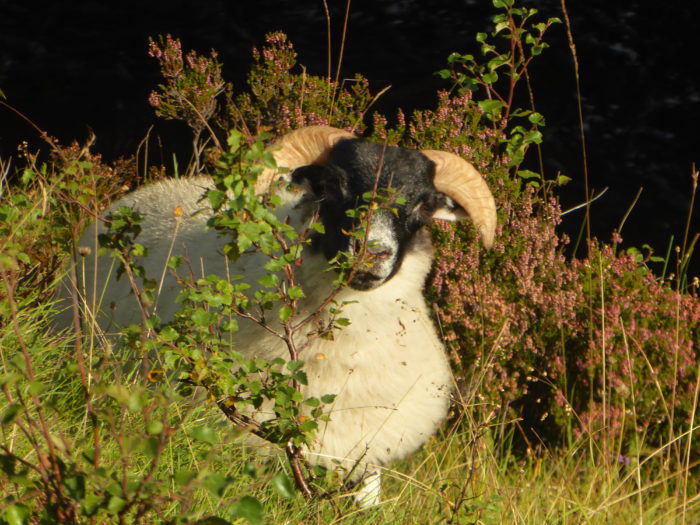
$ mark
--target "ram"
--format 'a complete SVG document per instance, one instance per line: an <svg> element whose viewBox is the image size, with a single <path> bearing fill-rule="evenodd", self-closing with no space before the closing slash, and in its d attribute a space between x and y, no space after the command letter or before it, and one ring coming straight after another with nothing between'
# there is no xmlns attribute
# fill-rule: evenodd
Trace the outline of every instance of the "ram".
<svg viewBox="0 0 700 525"><path fill-rule="evenodd" d="M306 396L337 395L329 409L330 421L322 424L313 447L305 452L310 461L332 467L349 466L357 478L364 478L359 501L366 505L379 501L381 466L415 452L436 430L447 414L453 380L448 361L423 296L423 288L434 256L427 226L432 218L455 220L469 216L477 228L484 246L492 245L496 224L495 202L484 180L471 164L454 154L437 151L419 151L377 144L332 127L314 126L294 131L278 140L273 154L278 165L289 169L282 175L268 169L258 180L258 191L269 191L274 180L284 177L288 184L281 192L284 204L275 211L301 230L313 216L324 224L323 233L315 233L296 276L306 294L299 311L312 312L333 289L333 273L327 271L328 261L341 251L352 253L356 248L349 233L353 227L349 212L363 202L362 196L379 188L394 188L397 199L392 210L378 209L367 226L367 244L371 262L354 273L349 283L334 299L347 305L343 313L352 323L334 334L333 340L318 337L307 342L302 355L309 382L302 393ZM164 269L169 255L182 255L197 274L242 275L251 283L262 275L260 254L243 254L230 269L222 250L229 238L206 225L213 212L202 195L214 185L210 178L201 176L164 181L143 187L115 202L106 213L125 205L142 213L142 232L137 240L149 250L144 266L147 275L162 278L154 307L163 321L171 320L178 307L175 298L182 287ZM139 321L141 316L128 280L114 278L109 257L96 258L94 248L82 266L84 303L99 295L103 309L90 312L106 332ZM288 356L284 343L256 324L241 319L235 347L246 355L263 359ZM88 228L78 246L94 246L96 229ZM96 222L97 233L106 230L101 220ZM177 206L184 212L178 219L172 212Z"/></svg>

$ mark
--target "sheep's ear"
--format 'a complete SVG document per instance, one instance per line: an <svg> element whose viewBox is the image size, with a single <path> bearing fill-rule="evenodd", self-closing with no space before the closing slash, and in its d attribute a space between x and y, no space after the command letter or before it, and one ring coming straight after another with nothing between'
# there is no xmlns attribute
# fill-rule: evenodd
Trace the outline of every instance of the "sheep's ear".
<svg viewBox="0 0 700 525"><path fill-rule="evenodd" d="M330 195L336 195L346 197L349 193L347 181L347 176L344 171L330 166L310 165L298 168L292 173L292 183L308 192L312 193L318 197L322 197Z"/></svg>
<svg viewBox="0 0 700 525"><path fill-rule="evenodd" d="M294 170L291 175L291 180L292 184L307 193L312 193L319 196L323 191L320 174L323 169L323 167L315 165L307 165Z"/></svg>
<svg viewBox="0 0 700 525"><path fill-rule="evenodd" d="M468 214L460 207L455 204L449 197L445 197L445 205L440 207L436 208L432 215L432 219L446 220L449 221L454 222L468 218Z"/></svg>

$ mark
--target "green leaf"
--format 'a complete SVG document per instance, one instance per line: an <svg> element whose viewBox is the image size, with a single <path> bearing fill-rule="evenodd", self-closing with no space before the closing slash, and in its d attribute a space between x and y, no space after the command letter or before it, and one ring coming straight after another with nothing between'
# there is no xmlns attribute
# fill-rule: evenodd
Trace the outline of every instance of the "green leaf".
<svg viewBox="0 0 700 525"><path fill-rule="evenodd" d="M142 441L142 449L146 456L150 458L155 458L158 452L159 446L159 442L158 438L154 437L150 437Z"/></svg>
<svg viewBox="0 0 700 525"><path fill-rule="evenodd" d="M160 326L160 322L161 322L160 318L157 314L153 313L145 320L145 324L146 328L154 330L156 329ZM144 302L146 304L152 304L152 301L148 303Z"/></svg>
<svg viewBox="0 0 700 525"><path fill-rule="evenodd" d="M218 210L222 206L226 200L226 193L222 191L216 190L210 190L207 194L207 198L211 206L214 210Z"/></svg>
<svg viewBox="0 0 700 525"><path fill-rule="evenodd" d="M300 430L305 433L309 433L314 432L318 429L318 425L315 420L308 419L310 420L303 421L299 426Z"/></svg>
<svg viewBox="0 0 700 525"><path fill-rule="evenodd" d="M168 260L168 267L172 269L176 269L182 264L183 258L182 256L171 256Z"/></svg>
<svg viewBox="0 0 700 525"><path fill-rule="evenodd" d="M135 412L142 410L145 405L147 404L148 400L146 395L140 392L136 392L129 395L127 401L127 407L130 411Z"/></svg>
<svg viewBox="0 0 700 525"><path fill-rule="evenodd" d="M254 480L257 476L257 469L254 463L252 462L246 462L246 463L243 468L243 472Z"/></svg>
<svg viewBox="0 0 700 525"><path fill-rule="evenodd" d="M269 273L258 279L258 283L259 283L263 286L268 288L272 288L276 287L279 283L279 276L273 273Z"/></svg>
<svg viewBox="0 0 700 525"><path fill-rule="evenodd" d="M302 370L298 370L293 376L293 378L303 385L308 385L308 378L306 372Z"/></svg>
<svg viewBox="0 0 700 525"><path fill-rule="evenodd" d="M127 501L117 496L112 496L109 500L107 507L107 510L112 514L117 514L127 506Z"/></svg>
<svg viewBox="0 0 700 525"><path fill-rule="evenodd" d="M533 45L531 48L531 52L533 56L537 56L541 54L543 50L547 48L549 46L545 43L542 43L537 45Z"/></svg>
<svg viewBox="0 0 700 525"><path fill-rule="evenodd" d="M526 133L524 138L526 143L531 143L540 144L542 141L542 134L540 131L536 130L532 130Z"/></svg>
<svg viewBox="0 0 700 525"><path fill-rule="evenodd" d="M193 438L199 441L213 445L218 443L218 436L215 431L211 427L205 426L198 426L193 429L192 434Z"/></svg>
<svg viewBox="0 0 700 525"><path fill-rule="evenodd" d="M483 100L478 102L478 105L483 112L487 114L498 114L505 105L504 103L498 100Z"/></svg>
<svg viewBox="0 0 700 525"><path fill-rule="evenodd" d="M237 320L235 318L231 318L222 322L221 327L222 331L227 332L234 332L238 331L239 328Z"/></svg>
<svg viewBox="0 0 700 525"><path fill-rule="evenodd" d="M451 74L451 72L450 71L446 69L443 69L438 71L437 70L436 74L441 77L439 78L446 79L450 78Z"/></svg>
<svg viewBox="0 0 700 525"><path fill-rule="evenodd" d="M282 322L285 322L289 320L292 315L293 311L290 305L285 305L280 308L279 313L279 317Z"/></svg>
<svg viewBox="0 0 700 525"><path fill-rule="evenodd" d="M243 136L240 131L234 129L230 131L229 135L227 138L227 144L231 151L236 151L240 146L241 141Z"/></svg>
<svg viewBox="0 0 700 525"><path fill-rule="evenodd" d="M202 309L197 309L191 316L192 321L197 325L203 327L209 327L213 322L213 318L212 314Z"/></svg>
<svg viewBox="0 0 700 525"><path fill-rule="evenodd" d="M302 289L298 286L293 286L288 289L288 297L293 300L300 299L304 297L305 297L305 295Z"/></svg>
<svg viewBox="0 0 700 525"><path fill-rule="evenodd" d="M238 517L243 518L253 525L261 525L263 522L263 507L261 503L257 498L250 496L243 496L233 507L231 513L231 517Z"/></svg>
<svg viewBox="0 0 700 525"><path fill-rule="evenodd" d="M92 465L94 465L95 457L95 452L94 448L88 448L83 450L82 457Z"/></svg>
<svg viewBox="0 0 700 525"><path fill-rule="evenodd" d="M305 404L312 407L316 407L320 406L320 401L319 399L314 397L309 397L311 398L307 398L304 402Z"/></svg>
<svg viewBox="0 0 700 525"><path fill-rule="evenodd" d="M227 477L220 473L213 473L208 475L205 479L203 484L205 485L212 495L219 497L223 495L225 489L230 482L230 481Z"/></svg>
<svg viewBox="0 0 700 525"><path fill-rule="evenodd" d="M82 499L81 504L82 510L86 516L90 517L94 514L102 502L103 498L96 494L92 493L87 495Z"/></svg>
<svg viewBox="0 0 700 525"><path fill-rule="evenodd" d="M297 361L288 361L286 365L288 369L289 370L293 372L298 370L303 366L304 362L305 361L299 360L295 360Z"/></svg>
<svg viewBox="0 0 700 525"><path fill-rule="evenodd" d="M334 402L336 395L334 394L326 394L321 397L321 401L326 404L329 404Z"/></svg>
<svg viewBox="0 0 700 525"><path fill-rule="evenodd" d="M9 476L14 475L15 471L15 467L17 463L17 459L15 456L4 454L0 455L0 468L3 472Z"/></svg>
<svg viewBox="0 0 700 525"><path fill-rule="evenodd" d="M174 473L173 477L175 482L178 486L182 486L187 485L190 481L196 477L196 472L191 471L187 470L181 470Z"/></svg>
<svg viewBox="0 0 700 525"><path fill-rule="evenodd" d="M67 489L69 494L72 498L77 500L82 499L85 495L85 478L81 474L76 476L67 477L64 481L64 484Z"/></svg>
<svg viewBox="0 0 700 525"><path fill-rule="evenodd" d="M273 487L277 492L278 494L284 498L291 498L295 496L295 488L292 482L288 476L283 472L279 472L273 477L272 482Z"/></svg>
<svg viewBox="0 0 700 525"><path fill-rule="evenodd" d="M171 326L167 326L162 328L160 332L160 336L163 340L168 342L176 340L179 336L178 332Z"/></svg>
<svg viewBox="0 0 700 525"><path fill-rule="evenodd" d="M321 234L325 234L325 228L322 222L314 222L309 225L309 228L317 233Z"/></svg>
<svg viewBox="0 0 700 525"><path fill-rule="evenodd" d="M518 170L517 175L521 178L526 180L529 179L541 179L541 175L535 172L528 170Z"/></svg>
<svg viewBox="0 0 700 525"><path fill-rule="evenodd" d="M503 30L509 28L509 22L507 21L500 21L502 22L497 23L495 27L494 34L497 34Z"/></svg>
<svg viewBox="0 0 700 525"><path fill-rule="evenodd" d="M280 249L280 245L272 234L265 234L260 237L259 241L260 250L265 254L269 255Z"/></svg>
<svg viewBox="0 0 700 525"><path fill-rule="evenodd" d="M568 183L568 182L572 180L571 178L565 175L561 174L559 174L556 179L556 184L559 185L564 185Z"/></svg>
<svg viewBox="0 0 700 525"><path fill-rule="evenodd" d="M138 243L134 243L132 247L132 255L136 256L137 257L145 257L147 254L147 248L143 245Z"/></svg>
<svg viewBox="0 0 700 525"><path fill-rule="evenodd" d="M11 403L6 409L3 414L1 421L3 425L10 424L8 423L12 422L21 409L21 405L16 403Z"/></svg>
<svg viewBox="0 0 700 525"><path fill-rule="evenodd" d="M21 525L28 524L31 513L31 509L27 506L21 503L17 503L9 506L4 510L3 515L4 520L10 525Z"/></svg>
<svg viewBox="0 0 700 525"><path fill-rule="evenodd" d="M11 385L17 382L21 377L19 374L13 373L6 373L1 376L0 377L0 387L7 385Z"/></svg>

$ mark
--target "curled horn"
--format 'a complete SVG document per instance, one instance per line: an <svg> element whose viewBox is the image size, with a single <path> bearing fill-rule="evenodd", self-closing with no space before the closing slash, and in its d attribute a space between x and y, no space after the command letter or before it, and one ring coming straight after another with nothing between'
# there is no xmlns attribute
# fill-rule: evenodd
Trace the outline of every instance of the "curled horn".
<svg viewBox="0 0 700 525"><path fill-rule="evenodd" d="M355 135L341 129L328 126L310 126L295 130L283 136L274 143L272 154L275 159L278 168L286 168L291 171L299 167L314 164L324 164L328 162L330 149L341 139L356 138ZM266 169L259 177L256 183L256 192L260 194L268 190L271 184L281 176L276 169Z"/></svg>
<svg viewBox="0 0 700 525"><path fill-rule="evenodd" d="M457 155L447 152L432 150L425 150L421 152L436 164L434 183L436 189L449 197L464 209L481 234L483 244L488 248L492 246L496 228L497 218L495 201L488 187L481 174L468 162Z"/></svg>

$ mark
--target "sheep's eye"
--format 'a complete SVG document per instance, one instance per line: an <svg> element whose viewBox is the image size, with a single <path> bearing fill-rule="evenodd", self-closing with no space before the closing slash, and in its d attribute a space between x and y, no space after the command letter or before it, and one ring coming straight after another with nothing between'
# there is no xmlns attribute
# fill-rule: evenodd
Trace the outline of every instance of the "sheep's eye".
<svg viewBox="0 0 700 525"><path fill-rule="evenodd" d="M432 216L434 210L430 204L426 201L422 201L415 205L410 216L409 223L411 225L411 229L415 229L421 227L427 223Z"/></svg>
<svg viewBox="0 0 700 525"><path fill-rule="evenodd" d="M413 210L413 214L421 217L425 219L429 219L432 215L433 209L428 202L424 201L416 205Z"/></svg>

